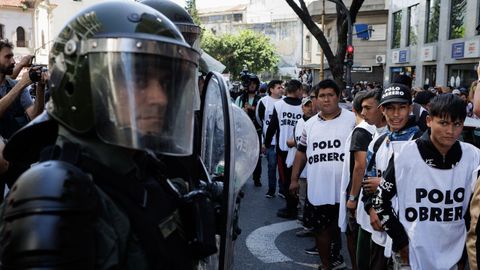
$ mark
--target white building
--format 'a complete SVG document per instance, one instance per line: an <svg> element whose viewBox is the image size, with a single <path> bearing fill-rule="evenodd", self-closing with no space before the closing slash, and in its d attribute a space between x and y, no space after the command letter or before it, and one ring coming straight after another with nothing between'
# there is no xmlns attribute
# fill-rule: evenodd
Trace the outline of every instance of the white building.
<svg viewBox="0 0 480 270"><path fill-rule="evenodd" d="M22 56L33 53L36 57L36 63L43 64L47 64L47 56L49 48L48 43L52 36L50 27L51 15L51 7L47 1L35 0L30 0L26 1L20 0L4 0L0 2L0 38L7 39L15 45L14 52L16 60L20 60Z"/></svg>
<svg viewBox="0 0 480 270"><path fill-rule="evenodd" d="M277 52L280 57L279 70L280 74L289 76L296 77L297 66L301 65L302 41L302 25L303 25L291 8L284 0L250 0L249 3L245 3L231 6L218 7L205 9L198 9L199 16L205 29L209 29L218 35L229 33L235 33L245 29L251 29L257 32L263 33L271 39L272 43L276 46Z"/></svg>
<svg viewBox="0 0 480 270"><path fill-rule="evenodd" d="M475 30L480 23L480 1L476 0L391 0L389 6L389 22L387 60L385 72L385 83L390 83L399 73L407 73L415 77L415 86L433 86L438 85L468 88L477 77L475 70L480 58L480 30Z"/></svg>
<svg viewBox="0 0 480 270"><path fill-rule="evenodd" d="M383 82L384 69L387 40L388 7L385 0L366 0L357 15L355 24L352 30L353 35L354 61L352 69L352 82L364 81L373 82ZM334 3L328 1L318 0L314 0L307 3L309 12L321 30L321 19L323 11L323 2L325 2L325 14L324 21L325 23L324 34L334 54L336 54L338 37L336 22L336 7ZM312 69L314 76L314 83L319 81L319 74L321 58L321 47L313 35L304 26L303 35L303 67ZM355 34L358 32L355 25L362 25L370 30L358 33L363 34L371 33L369 38L360 38ZM324 78L332 78L326 58L324 58L324 67L325 73ZM348 9L351 4L352 0L345 0L344 2Z"/></svg>

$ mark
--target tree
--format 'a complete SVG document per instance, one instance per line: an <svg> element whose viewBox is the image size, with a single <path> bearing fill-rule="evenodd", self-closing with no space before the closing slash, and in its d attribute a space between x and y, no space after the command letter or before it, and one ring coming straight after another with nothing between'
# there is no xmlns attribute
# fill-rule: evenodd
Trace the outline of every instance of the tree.
<svg viewBox="0 0 480 270"><path fill-rule="evenodd" d="M192 18L193 18L194 23L200 26L201 25L201 21L196 7L196 0L186 0L186 6L185 8Z"/></svg>
<svg viewBox="0 0 480 270"><path fill-rule="evenodd" d="M229 72L234 79L238 79L239 75L242 70L244 65L247 65L249 71L255 73L270 72L275 70L279 61L279 57L276 52L276 48L264 34L258 33L251 30L243 30L237 34L226 34L219 36L214 35L211 31L208 30L203 33L201 44L203 50L224 64L226 68L225 72Z"/></svg>
<svg viewBox="0 0 480 270"><path fill-rule="evenodd" d="M336 25L338 36L337 48L335 54L333 52L323 32L312 19L304 0L296 0L300 3L300 7L295 0L285 0L294 11L318 42L322 49L329 65L333 78L342 89L346 85L343 79L344 69L344 63L346 52L347 44L348 24L346 15L337 4L336 10L337 12ZM360 9L363 4L364 0L353 0L349 10L351 18L353 24L356 20L357 15Z"/></svg>

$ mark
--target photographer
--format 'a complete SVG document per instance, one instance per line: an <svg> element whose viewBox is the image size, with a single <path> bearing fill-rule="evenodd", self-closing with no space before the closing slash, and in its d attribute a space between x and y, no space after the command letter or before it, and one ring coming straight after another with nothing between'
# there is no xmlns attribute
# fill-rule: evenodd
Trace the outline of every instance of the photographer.
<svg viewBox="0 0 480 270"><path fill-rule="evenodd" d="M15 63L13 51L13 44L6 40L0 40L0 135L7 139L16 131L26 124L32 119L39 115L44 110L44 94L46 81L48 80L48 74L42 71L41 67L30 68L29 73L22 76L21 80L18 81L5 77L13 74L15 67ZM36 99L32 102L28 87L33 82L38 82L36 86Z"/></svg>
<svg viewBox="0 0 480 270"><path fill-rule="evenodd" d="M256 75L252 73L246 73L246 71L242 71L241 77L242 83L243 88L244 86L244 92L235 100L235 104L244 110L244 111L249 117L252 121L257 131L259 138L259 144L262 145L261 137L262 131L261 126L257 123L255 114L258 101L260 100L260 96L257 93L260 85L260 81ZM262 186L260 178L262 169L261 164L261 158L260 155L253 176L254 183L257 188Z"/></svg>

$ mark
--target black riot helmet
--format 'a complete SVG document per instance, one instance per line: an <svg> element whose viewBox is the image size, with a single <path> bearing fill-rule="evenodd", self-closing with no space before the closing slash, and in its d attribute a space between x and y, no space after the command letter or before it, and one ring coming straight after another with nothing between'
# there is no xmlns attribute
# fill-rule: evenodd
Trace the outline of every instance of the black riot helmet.
<svg viewBox="0 0 480 270"><path fill-rule="evenodd" d="M160 12L172 21L177 27L180 31L187 42L195 49L199 49L199 45L200 35L201 31L199 26L195 24L190 14L182 7L176 3L172 1L168 0L143 0L139 2L155 9Z"/></svg>
<svg viewBox="0 0 480 270"><path fill-rule="evenodd" d="M82 11L63 28L54 42L49 58L51 101L47 106L48 113L62 125L75 134L86 136L95 136L106 143L139 150L151 150L156 152L177 155L188 155L192 153L193 130L193 92L195 88L196 74L199 58L199 53L186 43L180 32L170 20L156 10L136 2L120 1L110 1L94 5Z"/></svg>

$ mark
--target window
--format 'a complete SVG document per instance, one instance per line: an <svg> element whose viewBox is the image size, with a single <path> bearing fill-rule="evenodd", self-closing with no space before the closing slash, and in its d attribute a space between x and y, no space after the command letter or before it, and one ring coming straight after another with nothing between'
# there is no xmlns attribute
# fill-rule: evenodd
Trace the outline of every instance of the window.
<svg viewBox="0 0 480 270"><path fill-rule="evenodd" d="M41 36L41 45L42 49L45 49L45 37L44 32L42 29Z"/></svg>
<svg viewBox="0 0 480 270"><path fill-rule="evenodd" d="M408 27L407 46L415 45L417 44L418 34L418 19L419 21L418 14L418 4L408 8Z"/></svg>
<svg viewBox="0 0 480 270"><path fill-rule="evenodd" d="M17 40L17 47L26 47L25 36L25 32L23 28L22 27L18 27L16 30Z"/></svg>
<svg viewBox="0 0 480 270"><path fill-rule="evenodd" d="M0 39L4 39L4 25L2 24L0 24Z"/></svg>
<svg viewBox="0 0 480 270"><path fill-rule="evenodd" d="M400 47L401 29L401 25L402 15L401 11L399 11L394 13L393 14L393 29L392 34L393 32L392 39L392 49L398 48Z"/></svg>
<svg viewBox="0 0 480 270"><path fill-rule="evenodd" d="M311 42L310 37L308 34L306 37L305 43L306 53L309 54L311 53Z"/></svg>
<svg viewBox="0 0 480 270"><path fill-rule="evenodd" d="M467 0L451 0L450 20L450 24L449 39L463 38L465 33L465 21L464 21L466 14L466 8Z"/></svg>
<svg viewBox="0 0 480 270"><path fill-rule="evenodd" d="M424 85L427 85L432 87L436 85L436 71L437 69L435 65L430 65L432 66L424 66L424 79L425 77Z"/></svg>
<svg viewBox="0 0 480 270"><path fill-rule="evenodd" d="M440 0L427 0L426 5L426 27L425 32L426 34L425 39L425 43L430 43L439 41L438 40L439 29L440 7Z"/></svg>
<svg viewBox="0 0 480 270"><path fill-rule="evenodd" d="M449 65L448 70L447 85L455 88L464 87L468 89L473 81L477 80L477 76L475 68L476 67L474 63L470 64L465 64Z"/></svg>
<svg viewBox="0 0 480 270"><path fill-rule="evenodd" d="M232 15L234 16L233 18L234 22L241 22L243 19L243 15L241 14L236 14Z"/></svg>

